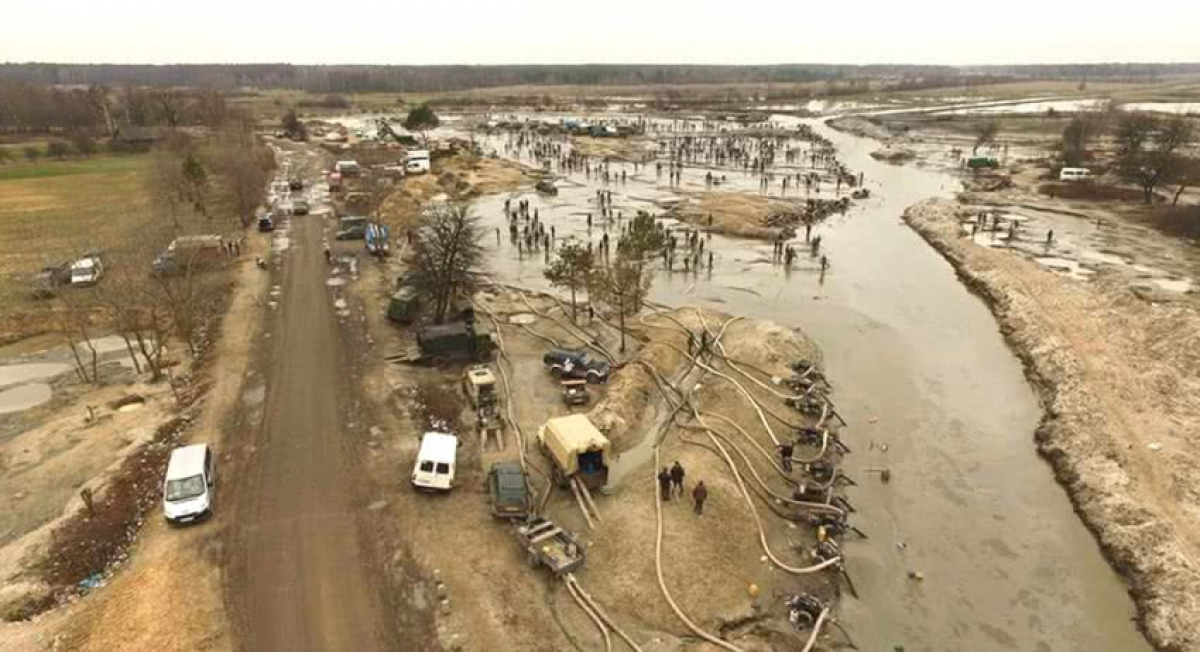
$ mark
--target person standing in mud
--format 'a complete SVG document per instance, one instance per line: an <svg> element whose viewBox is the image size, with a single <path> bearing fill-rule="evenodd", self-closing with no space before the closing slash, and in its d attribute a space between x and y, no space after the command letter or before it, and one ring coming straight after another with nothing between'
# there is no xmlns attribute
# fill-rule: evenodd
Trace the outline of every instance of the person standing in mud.
<svg viewBox="0 0 1200 652"><path fill-rule="evenodd" d="M781 460L781 466L785 474L790 474L792 471L792 465L794 449L792 443L786 442L779 445L778 448Z"/></svg>
<svg viewBox="0 0 1200 652"><path fill-rule="evenodd" d="M672 492L682 498L683 494L683 485L686 473L680 462L676 460L670 470L671 481L672 485Z"/></svg>
<svg viewBox="0 0 1200 652"><path fill-rule="evenodd" d="M659 483L661 499L663 502L669 501L671 490L671 476L667 467L663 467L657 477Z"/></svg>
<svg viewBox="0 0 1200 652"><path fill-rule="evenodd" d="M692 495L694 506L694 512L697 516L701 516L703 512L703 507L708 495L707 489L703 481L699 481L693 490Z"/></svg>

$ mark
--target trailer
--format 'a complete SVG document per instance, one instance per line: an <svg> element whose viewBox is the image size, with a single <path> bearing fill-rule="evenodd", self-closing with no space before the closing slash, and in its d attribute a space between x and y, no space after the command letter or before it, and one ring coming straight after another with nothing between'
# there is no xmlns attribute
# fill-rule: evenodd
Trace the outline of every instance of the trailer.
<svg viewBox="0 0 1200 652"><path fill-rule="evenodd" d="M589 490L595 490L607 484L611 443L592 423L586 415L576 414L548 420L538 431L538 441L552 464L552 471L555 481L562 486L569 486L576 480Z"/></svg>
<svg viewBox="0 0 1200 652"><path fill-rule="evenodd" d="M574 571L583 565L585 558L585 548L577 538L545 518L534 518L515 529L519 544L524 551L527 562L531 568L546 566L556 577Z"/></svg>

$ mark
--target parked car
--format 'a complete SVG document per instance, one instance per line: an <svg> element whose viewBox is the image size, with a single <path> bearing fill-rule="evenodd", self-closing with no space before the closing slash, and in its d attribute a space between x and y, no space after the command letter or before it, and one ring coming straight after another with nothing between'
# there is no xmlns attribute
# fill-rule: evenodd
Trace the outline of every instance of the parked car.
<svg viewBox="0 0 1200 652"><path fill-rule="evenodd" d="M524 519L528 517L530 509L530 503L527 477L518 462L497 462L490 467L488 474L488 487L490 498L492 515L496 518L509 519Z"/></svg>
<svg viewBox="0 0 1200 652"><path fill-rule="evenodd" d="M53 297L59 288L71 284L71 270L72 262L64 261L59 263L45 266L34 276L32 293L35 298L43 299Z"/></svg>
<svg viewBox="0 0 1200 652"><path fill-rule="evenodd" d="M588 353L582 350L573 350L555 349L546 353L543 360L544 364L550 373L557 378L582 379L592 383L605 383L609 379L610 371L609 362L592 359Z"/></svg>
<svg viewBox="0 0 1200 652"><path fill-rule="evenodd" d="M96 285L103 276L104 268L101 256L95 253L88 253L73 263L70 268L70 284L74 287L84 287Z"/></svg>
<svg viewBox="0 0 1200 652"><path fill-rule="evenodd" d="M269 232L275 229L271 216L269 215L264 215L258 219L257 227L260 232Z"/></svg>
<svg viewBox="0 0 1200 652"><path fill-rule="evenodd" d="M1059 177L1059 181L1065 182L1088 181L1092 180L1092 174L1090 170L1086 168L1070 167L1065 167L1060 170Z"/></svg>
<svg viewBox="0 0 1200 652"><path fill-rule="evenodd" d="M336 240L360 240L365 239L367 220L365 217L357 217L350 216L339 219Z"/></svg>
<svg viewBox="0 0 1200 652"><path fill-rule="evenodd" d="M215 465L213 451L205 444L196 444L177 448L171 452L165 478L163 494L164 517L170 523L175 525L198 521L211 516L213 511L213 496L215 488Z"/></svg>
<svg viewBox="0 0 1200 652"><path fill-rule="evenodd" d="M160 275L171 275L183 273L190 269L201 268L215 263L225 258L227 254L224 240L218 235L188 235L176 238L168 247L155 258L152 265L154 273Z"/></svg>
<svg viewBox="0 0 1200 652"><path fill-rule="evenodd" d="M552 181L543 179L536 184L535 189L540 193L551 195L558 195L558 190Z"/></svg>
<svg viewBox="0 0 1200 652"><path fill-rule="evenodd" d="M292 203L292 213L295 215L307 215L310 209L309 204L306 199L295 199Z"/></svg>

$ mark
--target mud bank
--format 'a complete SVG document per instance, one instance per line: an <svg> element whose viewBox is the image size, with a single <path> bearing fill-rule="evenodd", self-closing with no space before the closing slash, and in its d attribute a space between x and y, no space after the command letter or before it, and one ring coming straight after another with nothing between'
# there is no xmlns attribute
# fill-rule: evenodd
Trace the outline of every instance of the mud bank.
<svg viewBox="0 0 1200 652"><path fill-rule="evenodd" d="M1195 508L1200 482L1191 471L1197 464L1194 441L1200 422L1198 399L1200 352L1194 344L1200 337L1200 317L1191 305L1148 303L1136 297L1119 274L1105 275L1085 284L1050 272L1016 254L976 246L960 235L963 208L950 200L934 199L915 204L906 211L903 219L950 262L963 282L988 303L1044 405L1044 416L1036 434L1037 445L1112 564L1128 581L1139 612L1139 624L1149 640L1162 651L1200 650L1200 607L1192 597L1200 579L1200 519Z"/></svg>

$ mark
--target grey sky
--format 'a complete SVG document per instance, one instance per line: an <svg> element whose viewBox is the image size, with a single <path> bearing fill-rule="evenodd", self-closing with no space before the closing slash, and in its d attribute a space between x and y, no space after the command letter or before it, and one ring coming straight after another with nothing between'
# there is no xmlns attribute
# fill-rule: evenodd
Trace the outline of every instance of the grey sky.
<svg viewBox="0 0 1200 652"><path fill-rule="evenodd" d="M1106 0L1008 0L994 4L968 0L846 0L818 3L801 0L761 0L754 2L663 0L607 0L593 3L556 0L431 0L427 2L367 0L269 2L250 0L100 0L6 0L0 25L0 61L163 63L543 63L1014 63L1139 61L1200 61L1200 13L1195 0L1144 0L1135 3Z"/></svg>

